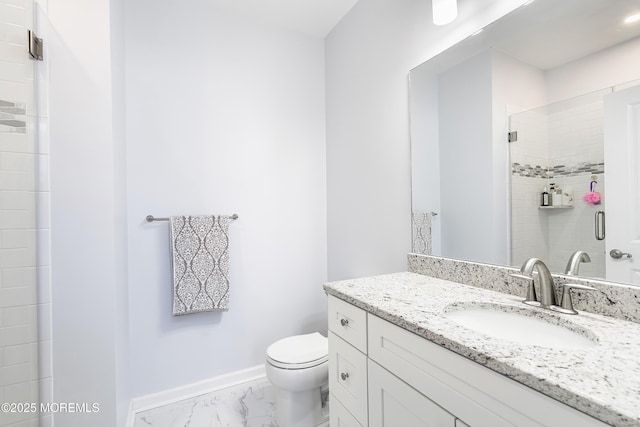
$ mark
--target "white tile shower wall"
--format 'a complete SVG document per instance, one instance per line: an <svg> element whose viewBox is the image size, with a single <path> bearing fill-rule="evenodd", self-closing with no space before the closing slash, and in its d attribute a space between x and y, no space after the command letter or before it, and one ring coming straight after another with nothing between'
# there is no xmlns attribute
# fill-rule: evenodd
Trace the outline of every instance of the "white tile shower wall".
<svg viewBox="0 0 640 427"><path fill-rule="evenodd" d="M556 111L551 110L549 116L549 155L551 162L550 166L564 165L568 167L573 167L585 163L600 163L604 162L603 127L603 103L601 98L599 101Z"/></svg>
<svg viewBox="0 0 640 427"><path fill-rule="evenodd" d="M511 265L520 266L525 259L532 257L548 259L548 224L547 217L539 212L540 199L544 186L548 185L546 178L546 170L548 166L548 122L546 114L539 109L510 116L510 131L517 131L517 141L510 143L511 162L514 169L511 180L511 239L512 243L511 252Z"/></svg>
<svg viewBox="0 0 640 427"><path fill-rule="evenodd" d="M605 242L595 239L594 220L595 210L604 209L604 174L592 172L602 171L604 162L603 103L601 97L598 101L579 104L581 97L550 108L549 119L549 142L550 164L554 178L549 179L565 190L572 190L575 209L553 211L549 216L549 261L552 271L563 271L570 256L575 250L583 250L590 254L592 262L580 265L581 274L590 277L605 277ZM598 182L595 189L600 192L603 199L600 205L594 206L582 201L582 195L589 190L593 175Z"/></svg>
<svg viewBox="0 0 640 427"><path fill-rule="evenodd" d="M34 97L34 64L26 57L26 28L32 28L33 1L0 0L0 100L4 101L0 111L0 401L11 403L28 402L35 403L39 402L37 273L37 263L36 196L39 182L35 179L38 160L35 127L37 119ZM23 411L19 412L0 412L0 425L37 425L38 413Z"/></svg>
<svg viewBox="0 0 640 427"><path fill-rule="evenodd" d="M537 257L545 260L549 258L548 237L549 232L548 217L539 211L541 189L547 184L546 178L534 178L512 175L512 252L511 265L518 267L527 259L531 257Z"/></svg>
<svg viewBox="0 0 640 427"><path fill-rule="evenodd" d="M549 138L549 128L547 116L543 111L537 109L532 111L516 114L511 116L509 125L511 131L517 131L517 141L510 143L511 162L520 164L524 166L529 165L533 167L539 166L544 167L548 166L549 150L548 140Z"/></svg>

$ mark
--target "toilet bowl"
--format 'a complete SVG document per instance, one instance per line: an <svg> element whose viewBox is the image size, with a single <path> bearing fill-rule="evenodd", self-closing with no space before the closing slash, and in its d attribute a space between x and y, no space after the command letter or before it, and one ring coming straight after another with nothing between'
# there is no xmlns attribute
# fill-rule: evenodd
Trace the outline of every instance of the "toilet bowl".
<svg viewBox="0 0 640 427"><path fill-rule="evenodd" d="M321 425L327 421L328 411L322 411L322 404L321 389L326 388L328 381L328 343L327 338L316 332L311 334L292 336L279 340L267 348L267 359L265 364L267 377L276 389L277 394L276 409L276 420L279 427L311 427Z"/></svg>

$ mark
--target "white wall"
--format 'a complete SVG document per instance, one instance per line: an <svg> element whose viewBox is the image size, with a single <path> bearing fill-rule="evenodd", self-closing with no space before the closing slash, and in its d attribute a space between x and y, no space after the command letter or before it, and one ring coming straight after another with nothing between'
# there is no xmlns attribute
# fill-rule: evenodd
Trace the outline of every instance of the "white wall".
<svg viewBox="0 0 640 427"><path fill-rule="evenodd" d="M114 290L116 303L115 310L115 344L116 352L115 361L117 420L118 425L123 425L126 421L128 414L131 395L130 352L130 324L129 305L127 219L127 200L126 196L127 182L127 174L126 113L125 56L125 0L110 0L110 35L112 82L112 99L111 108L114 145L113 149L114 163L114 191L117 195L114 200L115 244L115 252L119 255L114 259L115 282Z"/></svg>
<svg viewBox="0 0 640 427"><path fill-rule="evenodd" d="M548 93L549 103L552 103L606 88L615 86L632 81L637 81L640 68L640 37L601 51L548 71L547 76Z"/></svg>
<svg viewBox="0 0 640 427"><path fill-rule="evenodd" d="M321 286L326 280L326 205L324 69L323 40L253 23L217 9L204 0L192 0L174 3L139 0L126 3L127 175L132 394L136 396L197 381L264 362L266 346L284 336L326 329L326 298ZM230 268L231 284L230 311L222 313L204 313L172 317L168 222L145 223L145 215L209 214L239 214L239 219L230 225Z"/></svg>
<svg viewBox="0 0 640 427"><path fill-rule="evenodd" d="M330 280L406 270L406 253L410 250L411 218L408 75L410 69L462 39L521 4L524 0L476 1L459 1L459 16L453 24L436 28L431 21L430 3L420 0L360 0L349 13L326 38L327 125L328 257Z"/></svg>
<svg viewBox="0 0 640 427"><path fill-rule="evenodd" d="M124 141L118 138L118 125L113 117L114 92L122 90L112 83L111 4L107 0L88 2L72 0L49 0L48 50L50 57L51 256L54 402L98 402L101 411L94 413L59 413L54 416L56 425L71 426L115 426L124 416L117 413L117 400L116 383L121 380L116 358L127 359L120 344L127 339L126 325L118 319L119 306L126 305L126 282L122 281L124 262L122 251L123 239L121 216L124 193L117 191L116 183L122 166L122 157L117 155Z"/></svg>
<svg viewBox="0 0 640 427"><path fill-rule="evenodd" d="M498 51L492 51L493 67L492 81L493 103L493 165L505 165L493 168L493 199L492 203L496 208L493 218L494 240L494 260L500 264L511 264L511 208L510 203L511 171L510 146L507 135L510 130L509 123L509 118L511 114L546 104L545 76L543 71L513 58Z"/></svg>
<svg viewBox="0 0 640 427"><path fill-rule="evenodd" d="M431 230L431 255L441 255L441 224L439 216L441 212L440 175L440 154L438 120L438 76L432 73L424 72L412 72L410 78L410 106L411 118L410 122L411 148L411 205L413 214L428 212L439 214L432 217Z"/></svg>
<svg viewBox="0 0 640 427"><path fill-rule="evenodd" d="M495 263L494 252L494 234L493 218L499 206L493 204L493 132L492 119L493 115L492 100L492 54L488 51L474 57L440 74L438 96L440 155L441 170L440 179L442 239L442 255L461 259Z"/></svg>

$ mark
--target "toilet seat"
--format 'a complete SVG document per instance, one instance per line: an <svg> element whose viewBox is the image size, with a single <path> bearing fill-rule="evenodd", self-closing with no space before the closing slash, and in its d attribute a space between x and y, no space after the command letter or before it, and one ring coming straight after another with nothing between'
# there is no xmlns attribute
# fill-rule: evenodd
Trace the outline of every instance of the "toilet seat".
<svg viewBox="0 0 640 427"><path fill-rule="evenodd" d="M287 337L276 342L269 346L266 351L268 363L278 368L294 370L310 368L322 364L328 360L328 339L317 332L309 334Z"/></svg>

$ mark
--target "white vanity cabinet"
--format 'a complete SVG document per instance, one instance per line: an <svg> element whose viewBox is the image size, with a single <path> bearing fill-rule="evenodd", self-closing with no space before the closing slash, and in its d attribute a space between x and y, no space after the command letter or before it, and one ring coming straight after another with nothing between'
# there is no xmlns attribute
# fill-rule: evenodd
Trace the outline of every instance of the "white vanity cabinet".
<svg viewBox="0 0 640 427"><path fill-rule="evenodd" d="M415 334L329 295L329 383L331 398L330 426L393 427L401 426L455 427L558 426L605 427L602 422L427 340Z"/></svg>
<svg viewBox="0 0 640 427"><path fill-rule="evenodd" d="M329 390L331 395L330 412L330 425L345 427L368 427L367 376L367 313L363 310L334 297L330 296L328 306L329 328Z"/></svg>
<svg viewBox="0 0 640 427"><path fill-rule="evenodd" d="M455 427L455 417L437 405L429 399L383 368L375 362L370 361L368 366L369 372L368 378L369 388L369 427L422 427L426 426L433 427Z"/></svg>

